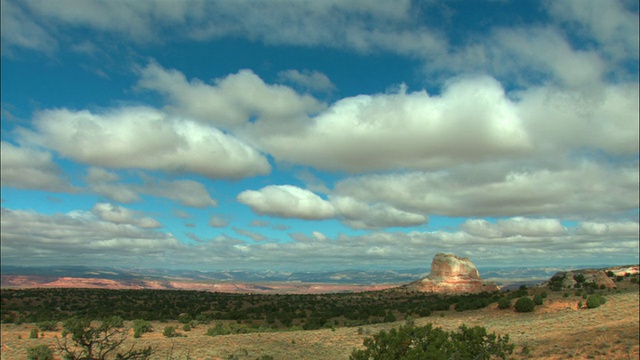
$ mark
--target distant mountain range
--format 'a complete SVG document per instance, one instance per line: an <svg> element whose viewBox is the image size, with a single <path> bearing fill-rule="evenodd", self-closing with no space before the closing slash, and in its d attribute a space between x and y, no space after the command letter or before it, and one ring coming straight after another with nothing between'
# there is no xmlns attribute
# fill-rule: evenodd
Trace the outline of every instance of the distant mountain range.
<svg viewBox="0 0 640 360"><path fill-rule="evenodd" d="M244 270L208 271L153 269L132 269L74 266L35 267L1 266L1 288L93 288L118 289L194 290L237 293L308 294L367 291L380 290L410 283L425 277L430 274L422 269L386 270L353 270L294 272L267 270ZM493 282L503 290L516 289L522 285L532 286L547 282L557 272L570 270L583 269L606 268L601 266L582 266L578 267L554 267L524 268L512 267L478 268L484 282Z"/></svg>
<svg viewBox="0 0 640 360"><path fill-rule="evenodd" d="M404 283L425 276L424 269L413 269L398 271L387 270L381 271L367 271L355 270L333 271L299 272L293 272L269 270L241 270L207 271L155 269L146 269L98 268L78 266L50 267L35 267L1 266L2 276L36 276L46 278L58 278L62 277L81 278L97 278L122 281L141 279L150 280L174 280L204 282L295 282L316 283L353 284L363 285Z"/></svg>
<svg viewBox="0 0 640 360"><path fill-rule="evenodd" d="M242 270L208 271L154 269L146 269L98 268L78 266L48 267L35 267L1 266L2 287L8 286L4 281L17 276L39 278L44 281L61 278L100 279L111 280L126 283L133 283L144 280L149 281L174 281L208 283L232 283L236 282L251 283L288 282L315 283L360 285L403 284L426 277L428 273L424 268L416 269L390 270L356 270L293 272L269 270ZM510 284L517 282L524 283L540 282L548 280L553 274L559 271L581 268L588 268L593 266L565 268L556 267L530 268L505 267L497 268L479 268L482 278L487 281L492 281L499 285Z"/></svg>

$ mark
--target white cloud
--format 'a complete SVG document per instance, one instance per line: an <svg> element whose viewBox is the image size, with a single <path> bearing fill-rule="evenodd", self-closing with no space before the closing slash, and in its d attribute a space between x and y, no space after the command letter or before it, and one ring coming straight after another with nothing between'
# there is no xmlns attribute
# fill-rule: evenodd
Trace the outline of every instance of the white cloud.
<svg viewBox="0 0 640 360"><path fill-rule="evenodd" d="M637 222L583 222L563 230L554 218L538 219L527 218L507 219L492 226L500 232L487 236L469 231L469 221L459 229L405 233L399 232L373 232L357 236L339 235L332 239L317 230L307 235L301 233L291 234L292 242L245 241L223 235L208 241L187 245L177 242L171 235L126 224L119 224L98 220L91 213L77 212L68 214L46 215L30 212L3 209L1 218L2 244L2 259L27 264L55 263L64 264L72 258L76 264L79 258L89 264L148 266L161 263L168 267L212 269L219 268L287 268L308 269L375 268L422 267L427 270L433 255L439 252L450 252L471 257L477 266L521 266L554 264L566 266L625 261L637 263L639 226Z"/></svg>
<svg viewBox="0 0 640 360"><path fill-rule="evenodd" d="M56 39L45 29L17 2L10 0L2 0L1 5L1 28L2 50L3 56L13 51L13 48L25 48L46 53L51 53L57 49L58 43Z"/></svg>
<svg viewBox="0 0 640 360"><path fill-rule="evenodd" d="M578 233L588 235L603 236L601 235L612 236L633 236L637 237L640 233L639 223L629 221L627 222L610 222L606 223L602 222L581 222L578 229Z"/></svg>
<svg viewBox="0 0 640 360"><path fill-rule="evenodd" d="M638 119L640 113L639 90L637 83L624 83L600 88L596 87L586 91L572 91L551 87L533 87L519 93L518 113L526 126L527 132L535 140L539 153L552 154L583 150L594 151L601 151L614 156L630 156L637 155L639 150L638 146L640 135Z"/></svg>
<svg viewBox="0 0 640 360"><path fill-rule="evenodd" d="M172 110L215 125L224 128L232 128L248 124L251 119L255 117L264 122L289 122L302 118L306 118L307 114L317 112L325 106L309 95L299 95L289 87L278 85L268 85L250 70L242 70L235 74L231 74L224 78L215 80L213 86L196 79L188 81L184 75L176 70L168 70L155 63L151 63L140 71L140 80L137 87L153 90L165 96L172 105Z"/></svg>
<svg viewBox="0 0 640 360"><path fill-rule="evenodd" d="M59 192L73 192L78 191L68 181L61 170L54 161L50 153L35 149L15 146L10 143L2 141L1 144L1 150L2 156L0 177L1 177L2 186L24 189L32 189Z"/></svg>
<svg viewBox="0 0 640 360"><path fill-rule="evenodd" d="M66 31L89 29L137 43L152 43L190 39L204 41L227 36L246 38L269 44L286 44L310 46L321 45L366 53L376 51L388 51L404 55L424 57L446 52L446 43L441 34L417 24L414 10L408 0L389 2L351 1L347 2L339 1L304 2L294 1L262 2L259 7L252 1L191 1L169 2L160 0L140 2L107 2L68 0L60 0L54 4L44 1L30 1L25 3L24 10L16 9L11 0L4 0L3 5L3 44L41 50L47 43L54 44L58 41L69 41ZM18 25L26 19L25 30L5 33L5 23ZM10 4L13 11L4 11ZM6 30L18 27L6 25Z"/></svg>
<svg viewBox="0 0 640 360"><path fill-rule="evenodd" d="M162 180L151 177L143 173L138 173L142 179L143 183L120 182L120 177L115 172L111 172L101 168L92 167L88 169L86 179L89 189L94 192L115 201L125 203L135 202L140 200L140 194L145 194L157 197L166 198L188 207L203 208L209 206L217 206L216 200L212 199L208 191L203 184L192 180Z"/></svg>
<svg viewBox="0 0 640 360"><path fill-rule="evenodd" d="M242 192L237 196L237 200L242 203L251 207L253 211L259 214L288 218L298 218L310 220L315 219L327 219L335 216L335 208L327 201L310 191L289 185L270 185L257 191L251 190L247 190Z"/></svg>
<svg viewBox="0 0 640 360"><path fill-rule="evenodd" d="M35 131L22 130L21 135L24 141L34 143L50 148L66 158L96 166L115 168L136 168L181 173L186 172L200 174L214 179L223 178L234 179L268 173L271 169L267 159L252 148L233 137L225 134L218 129L187 120L172 118L159 111L144 107L132 107L111 110L101 114L95 114L88 111L73 111L65 109L43 111L37 114L34 120Z"/></svg>
<svg viewBox="0 0 640 360"><path fill-rule="evenodd" d="M509 218L510 219L501 220L494 224L482 219L471 219L462 224L461 228L471 235L488 238L495 238L502 237L506 238L514 236L530 236L534 237L551 236L558 236L567 234L567 230L558 219L535 219L519 217Z"/></svg>
<svg viewBox="0 0 640 360"><path fill-rule="evenodd" d="M68 214L43 215L35 212L7 209L3 208L1 217L2 259L25 265L67 264L71 263L80 265L131 266L135 264L151 264L161 262L172 253L184 247L169 234L124 223L116 223L100 220L90 213L76 211Z"/></svg>
<svg viewBox="0 0 640 360"><path fill-rule="evenodd" d="M50 25L52 32L57 33L62 31L61 27L87 28L100 31L114 33L131 41L142 42L151 42L160 40L157 27L161 25L167 27L184 24L189 14L197 14L200 9L197 1L166 2L168 1L127 2L67 0L61 0L55 4L45 1L30 1L26 2L34 17L42 22Z"/></svg>
<svg viewBox="0 0 640 360"><path fill-rule="evenodd" d="M577 33L585 37L596 39L606 53L618 59L629 57L638 59L639 45L639 25L638 14L631 9L626 9L623 1L594 1L566 0L564 1L549 1L545 3L552 16L577 28Z"/></svg>
<svg viewBox="0 0 640 360"><path fill-rule="evenodd" d="M354 50L365 53L374 51L383 50L409 55L433 54L443 50L444 42L439 34L416 25L410 1L390 2L352 1L348 2L328 1L302 3L297 1L268 2L257 8L253 2L237 1L230 3L217 3L214 16L216 21L210 21L207 26L197 28L192 33L196 38L209 39L229 35L237 35L260 40L268 44L288 44L309 46L322 45L337 48Z"/></svg>
<svg viewBox="0 0 640 360"><path fill-rule="evenodd" d="M308 165L321 169L352 172L397 169L434 169L467 162L485 161L489 159L518 157L529 153L533 146L513 103L507 99L501 86L493 79L485 77L457 79L448 85L441 96L431 96L424 92L385 94L369 96L364 95L342 99L321 114L314 118L307 129L298 133L286 134L254 133L255 141L279 160Z"/></svg>
<svg viewBox="0 0 640 360"><path fill-rule="evenodd" d="M140 217L137 212L126 208L108 203L96 203L92 209L92 212L102 220L118 224L128 224L137 226L141 228L159 228L163 226L156 220L148 217Z"/></svg>
<svg viewBox="0 0 640 360"><path fill-rule="evenodd" d="M291 83L312 92L332 92L336 87L326 75L320 72L307 70L300 71L293 69L291 69L278 73L278 77L280 81Z"/></svg>
<svg viewBox="0 0 640 360"><path fill-rule="evenodd" d="M209 226L215 227L218 228L223 228L227 227L230 222L229 219L225 218L226 217L219 216L213 215L215 216L211 216L209 222L208 221Z"/></svg>
<svg viewBox="0 0 640 360"><path fill-rule="evenodd" d="M464 166L436 172L408 172L400 174L370 175L344 179L336 184L331 196L345 196L368 204L383 203L400 210L421 214L452 216L551 216L573 216L602 215L629 211L638 207L639 192L638 188L639 178L637 164L616 166L587 162L572 165L568 163L526 164L528 163L481 164L473 166Z"/></svg>
<svg viewBox="0 0 640 360"><path fill-rule="evenodd" d="M116 183L121 179L116 173L108 171L104 169L95 167L90 167L85 178L89 190L99 195L111 200L122 203L130 203L139 201L140 199L136 186L130 184Z"/></svg>
<svg viewBox="0 0 640 360"><path fill-rule="evenodd" d="M605 62L596 51L574 50L560 31L554 28L524 28L518 29L504 28L496 31L493 39L495 46L492 50L495 61L504 67L500 71L506 73L520 73L533 72L546 76L551 75L553 79L559 79L562 83L572 87L577 86L592 86L599 83L605 71Z"/></svg>
<svg viewBox="0 0 640 360"><path fill-rule="evenodd" d="M427 216L399 210L383 203L369 204L357 201L352 198L339 196L331 196L329 200L325 200L311 191L290 185L271 185L257 191L251 190L244 191L237 196L238 201L251 207L253 211L259 214L287 218L296 218L310 220L339 219L345 224L352 228L361 229L369 229L391 227L406 227L420 225L427 222ZM262 225L260 222L255 225Z"/></svg>
<svg viewBox="0 0 640 360"><path fill-rule="evenodd" d="M203 184L192 180L173 180L169 181L153 179L146 177L145 183L139 188L140 192L154 196L167 198L177 202L185 206L200 208L211 206L217 206L217 202L210 197L209 193Z"/></svg>
<svg viewBox="0 0 640 360"><path fill-rule="evenodd" d="M232 229L236 234L250 238L254 241L263 241L267 239L267 237L266 236L259 233L250 231L245 229L234 227Z"/></svg>
<svg viewBox="0 0 640 360"><path fill-rule="evenodd" d="M363 229L368 229L392 227L407 227L421 225L427 223L427 218L425 215L417 214L399 210L386 204L379 203L371 205L358 201L348 197L332 196L330 200L343 222L352 228Z"/></svg>

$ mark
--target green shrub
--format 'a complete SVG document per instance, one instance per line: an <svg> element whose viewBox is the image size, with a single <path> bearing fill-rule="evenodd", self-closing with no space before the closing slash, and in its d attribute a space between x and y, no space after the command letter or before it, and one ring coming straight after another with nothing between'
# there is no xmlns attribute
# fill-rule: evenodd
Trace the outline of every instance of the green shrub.
<svg viewBox="0 0 640 360"><path fill-rule="evenodd" d="M53 350L47 345L38 345L27 349L27 360L53 360Z"/></svg>
<svg viewBox="0 0 640 360"><path fill-rule="evenodd" d="M191 329L191 325L189 324L184 324L183 326L183 330L186 331L190 331Z"/></svg>
<svg viewBox="0 0 640 360"><path fill-rule="evenodd" d="M521 297L516 301L515 306L515 310L518 312L531 312L534 310L535 304L533 300L531 298L527 297Z"/></svg>
<svg viewBox="0 0 640 360"><path fill-rule="evenodd" d="M190 323L193 319L192 318L189 314L180 314L178 320L180 322L184 324Z"/></svg>
<svg viewBox="0 0 640 360"><path fill-rule="evenodd" d="M546 291L543 291L541 294L541 296L543 299L548 297L548 295Z"/></svg>
<svg viewBox="0 0 640 360"><path fill-rule="evenodd" d="M477 326L470 328L463 325L456 331L448 332L440 328L434 328L431 323L421 327L404 325L399 328L393 328L388 332L383 330L371 338L365 338L364 343L365 349L353 351L350 358L352 360L387 359L447 359L451 358L460 359L491 359L495 357L505 359L507 355L513 353L514 345L509 343L509 336L497 336L493 333L488 335L485 328Z"/></svg>
<svg viewBox="0 0 640 360"><path fill-rule="evenodd" d="M606 303L606 299L603 295L599 294L598 296L597 294L600 304L601 305L607 304Z"/></svg>
<svg viewBox="0 0 640 360"><path fill-rule="evenodd" d="M543 304L543 300L542 296L538 295L535 295L533 299L535 305L541 305Z"/></svg>
<svg viewBox="0 0 640 360"><path fill-rule="evenodd" d="M503 297L498 300L498 308L501 309L506 309L510 307L511 305L511 301L510 299L506 297Z"/></svg>
<svg viewBox="0 0 640 360"><path fill-rule="evenodd" d="M38 337L38 329L31 329L29 337L31 339L37 339Z"/></svg>
<svg viewBox="0 0 640 360"><path fill-rule="evenodd" d="M152 328L151 323L145 320L139 319L133 320L134 338L139 338L144 333L151 332Z"/></svg>
<svg viewBox="0 0 640 360"><path fill-rule="evenodd" d="M562 288L563 282L566 277L566 273L560 273L555 275L550 279L549 284L549 288L553 291L560 291Z"/></svg>
<svg viewBox="0 0 640 360"><path fill-rule="evenodd" d="M587 308L592 309L592 308L596 308L600 306L600 301L599 296L595 295L592 295L587 298Z"/></svg>
<svg viewBox="0 0 640 360"><path fill-rule="evenodd" d="M163 335L163 336L168 337L177 337L180 335L176 332L176 328L173 326L167 326L164 328Z"/></svg>
<svg viewBox="0 0 640 360"><path fill-rule="evenodd" d="M227 335L231 333L231 331L220 322L217 322L215 327L211 327L207 329L207 331L206 335L210 336Z"/></svg>

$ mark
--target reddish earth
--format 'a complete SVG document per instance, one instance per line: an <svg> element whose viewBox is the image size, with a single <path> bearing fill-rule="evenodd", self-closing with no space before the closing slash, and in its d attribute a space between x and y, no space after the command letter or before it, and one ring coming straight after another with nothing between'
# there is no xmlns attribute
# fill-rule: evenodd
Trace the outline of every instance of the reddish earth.
<svg viewBox="0 0 640 360"><path fill-rule="evenodd" d="M289 294L311 294L366 291L380 290L398 286L391 284L365 285L289 282L274 282L254 284L252 283L202 282L171 280L164 281L152 280L138 280L131 282L98 278L78 278L74 277L44 278L40 276L8 275L2 275L2 288L91 288L114 289L144 289L193 290L217 292L238 293Z"/></svg>

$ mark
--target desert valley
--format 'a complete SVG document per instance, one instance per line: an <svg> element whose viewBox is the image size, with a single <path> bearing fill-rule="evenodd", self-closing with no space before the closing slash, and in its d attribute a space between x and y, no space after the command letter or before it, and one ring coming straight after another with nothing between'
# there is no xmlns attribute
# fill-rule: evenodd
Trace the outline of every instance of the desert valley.
<svg viewBox="0 0 640 360"><path fill-rule="evenodd" d="M94 319L116 314L124 319L125 346L152 347L154 359L348 359L356 349L362 349L364 340L382 331L400 327L409 322L417 326L430 325L452 332L464 325L484 327L490 334L508 335L514 351L506 358L522 359L637 359L639 355L639 322L638 265L559 272L537 285L521 285L515 290L500 290L495 283L483 280L471 260L447 254L439 254L434 257L429 276L402 284L370 284L366 285L314 283L248 283L174 282L169 284L173 290L167 291L168 282L143 282L139 279L129 279L129 286L123 286L122 280L92 278L38 279L33 275L3 275L2 308L2 360L25 359L34 347L44 345L54 349L62 334L64 317L81 314ZM521 296L542 299L532 312L517 312L512 303ZM156 313L142 302L159 296L161 302L174 305ZM586 306L589 294L599 295L603 304L593 308ZM147 331L134 337L134 329L145 317L149 327ZM500 308L502 298L513 300L508 308ZM54 359L60 359L60 354L54 351Z"/></svg>

